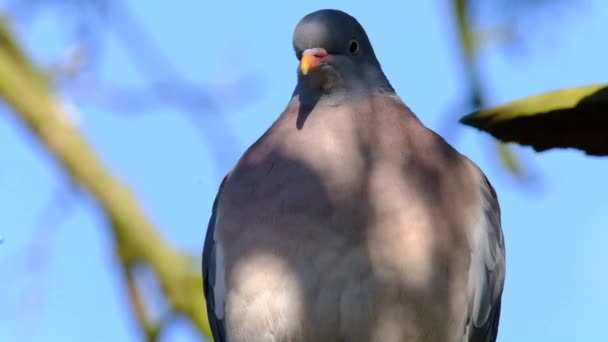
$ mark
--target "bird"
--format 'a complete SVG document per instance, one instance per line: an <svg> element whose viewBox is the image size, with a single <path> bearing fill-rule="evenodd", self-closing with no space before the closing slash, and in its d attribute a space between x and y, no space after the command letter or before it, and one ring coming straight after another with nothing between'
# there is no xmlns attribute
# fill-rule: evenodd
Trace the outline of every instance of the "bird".
<svg viewBox="0 0 608 342"><path fill-rule="evenodd" d="M222 180L212 207L203 249L202 274L209 322L215 342L342 341L489 342L497 339L506 267L504 239L497 193L481 169L422 122L396 92L383 71L368 36L358 20L341 10L323 9L305 15L295 26L292 45L298 60L296 84L287 105L270 127L246 150Z"/></svg>

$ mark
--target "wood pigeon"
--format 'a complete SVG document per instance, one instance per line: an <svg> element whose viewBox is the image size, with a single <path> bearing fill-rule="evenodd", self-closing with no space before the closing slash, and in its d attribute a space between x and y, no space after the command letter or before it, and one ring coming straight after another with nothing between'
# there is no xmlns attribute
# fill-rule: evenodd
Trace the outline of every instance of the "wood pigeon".
<svg viewBox="0 0 608 342"><path fill-rule="evenodd" d="M478 167L423 124L398 96L383 72L366 33L356 18L337 10L321 10L306 15L295 27L293 45L299 64L295 89L284 111L259 139L249 147L222 182L214 202L205 241L202 268L209 321L216 342L309 341L431 341L435 342L496 341L505 272L505 254L499 207L494 189Z"/></svg>

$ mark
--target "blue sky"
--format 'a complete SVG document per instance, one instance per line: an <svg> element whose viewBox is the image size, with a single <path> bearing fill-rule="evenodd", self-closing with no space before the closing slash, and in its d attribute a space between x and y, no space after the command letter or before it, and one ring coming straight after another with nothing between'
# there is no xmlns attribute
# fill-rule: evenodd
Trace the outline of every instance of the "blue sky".
<svg viewBox="0 0 608 342"><path fill-rule="evenodd" d="M297 62L291 47L291 36L295 23L308 12L327 7L342 9L357 17L367 30L385 72L400 95L428 126L435 129L446 128L444 117L466 95L456 38L446 1L379 1L367 2L310 0L303 2L186 1L178 7L167 2L130 1L140 21L183 75L206 84L225 84L247 75L253 96L245 104L237 104L233 97L216 94L214 99L219 110L194 112L206 128L198 129L177 109L165 105L138 113L116 112L64 92L61 98L76 105L76 121L107 166L136 192L150 217L171 243L196 255L201 251L208 214L220 180L248 145L268 127L284 107L294 86ZM491 151L491 137L456 123L440 133L450 133L449 141L483 168L499 193L507 248L507 273L499 341L599 341L607 339L608 264L606 214L608 210L607 160L588 157L577 151L556 150L536 155L530 148L517 148L533 168L535 179L524 187L503 171ZM0 258L0 341L137 341L140 336L125 299L105 221L92 200L86 195L74 198L63 221L47 217L36 224L35 218L56 190L64 185L63 174L49 155L37 144L5 108L0 105L0 207L2 211ZM488 49L483 54L483 73L490 103L496 104L555 88L606 81L608 2L589 0L547 10L517 23L525 37L522 50ZM40 62L51 62L65 53L72 40L61 32L57 14L46 10L21 26L20 34ZM106 80L135 85L144 81L112 35L105 35L96 73ZM193 333L190 326L180 321L166 332L165 341L192 341ZM34 249L39 258L31 263L23 257Z"/></svg>

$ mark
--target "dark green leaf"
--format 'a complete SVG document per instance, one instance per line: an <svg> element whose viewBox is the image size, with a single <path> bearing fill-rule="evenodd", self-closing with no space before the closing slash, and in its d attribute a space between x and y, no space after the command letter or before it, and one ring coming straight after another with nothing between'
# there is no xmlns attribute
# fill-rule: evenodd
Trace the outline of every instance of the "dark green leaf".
<svg viewBox="0 0 608 342"><path fill-rule="evenodd" d="M576 148L584 151L590 155L608 155L608 85L602 84L557 90L526 98L493 108L482 110L463 117L461 122L487 132L503 142L514 142L524 145L532 146L536 151L543 151L553 148Z"/></svg>

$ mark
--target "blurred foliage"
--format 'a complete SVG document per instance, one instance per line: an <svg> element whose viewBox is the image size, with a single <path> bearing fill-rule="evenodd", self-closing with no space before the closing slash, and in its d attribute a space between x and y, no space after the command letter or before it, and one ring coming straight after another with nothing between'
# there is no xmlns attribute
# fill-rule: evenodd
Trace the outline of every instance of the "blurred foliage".
<svg viewBox="0 0 608 342"><path fill-rule="evenodd" d="M495 39L506 37L506 30L499 30L497 34L490 34L494 31L479 27L475 19L474 14L477 5L481 3L480 1L452 0L453 11L456 18L456 30L461 44L462 60L468 93L465 97L470 108L483 108L486 104L486 96L482 79L482 74L478 59L478 55L482 48L491 42L495 41L512 42L508 39ZM495 144L496 154L500 159L504 167L516 176L523 177L523 167L515 151L506 145L496 142ZM494 1L499 5L502 1Z"/></svg>
<svg viewBox="0 0 608 342"><path fill-rule="evenodd" d="M507 142L516 142L523 145L530 145L537 151L543 151L553 148L576 148L584 151L590 155L608 155L608 85L602 84L557 90L529 97L493 108L482 110L469 115L461 119L463 123L488 132L498 139Z"/></svg>
<svg viewBox="0 0 608 342"><path fill-rule="evenodd" d="M210 329L208 324L200 277L190 266L187 256L180 254L158 235L157 231L140 208L134 195L104 167L84 138L70 122L54 97L51 89L39 70L32 65L8 28L6 20L1 20L0 26L0 97L10 106L12 112L49 151L58 161L73 181L91 193L107 215L112 234L115 238L117 253L123 269L128 290L135 314L147 339L153 341L164 327L162 323L170 320L151 322L135 280L137 267L147 267L153 270L171 310L164 315L169 318L176 315L186 316L205 336L210 336Z"/></svg>
<svg viewBox="0 0 608 342"><path fill-rule="evenodd" d="M487 46L495 44L506 45L511 45L522 42L518 39L514 26L518 18L528 16L551 5L563 4L569 1L574 3L574 0L452 0L453 12L456 18L457 30L461 44L462 57L464 72L469 93L464 97L468 99L468 107L475 111L487 107L487 98L478 56L481 50ZM514 175L521 179L526 176L526 170L529 165L524 165L518 156L517 152L509 145L496 141L495 146L496 154L504 167ZM489 26L481 24L476 15L483 6L490 7L493 12L508 22L502 22ZM505 142L517 141L508 139L501 139Z"/></svg>
<svg viewBox="0 0 608 342"><path fill-rule="evenodd" d="M141 208L135 195L103 165L76 126L72 124L64 107L56 98L57 89L67 88L71 95L111 108L111 113L129 114L162 105L170 105L179 109L196 125L208 145L215 146L214 138L218 132L227 137L223 142L234 141L234 145L209 148L218 164L223 164L226 153L237 149L232 128L225 121L225 115L214 115L214 127L202 126L198 115L204 111L219 114L220 105L212 94L217 86L190 82L180 74L131 12L126 2L107 0L8 0L0 12L0 98L17 118L61 165L69 179L66 186L86 190L97 202L105 214L123 275L126 291L143 336L149 341L155 341L174 316L186 317L205 337L210 337L198 266L193 267L191 258L170 246L158 233ZM490 44L512 44L516 37L509 21L489 26L481 25L476 15L479 6L493 6L493 12L502 13L507 7L514 17L544 5L566 0L454 0L446 2L454 13L456 31L460 42L466 92L463 96L470 110L486 107L487 103L479 60L479 51ZM67 31L71 30L75 45L68 54L50 65L34 65L32 57L23 50L10 28L31 20L41 9L55 9ZM112 33L137 69L146 76L147 84L137 88L116 84L107 84L97 79L84 76L99 63L103 35ZM138 281L144 271L150 271L162 290L169 309L157 320L153 320ZM221 89L222 102L242 102L242 96L255 97L257 93L245 77ZM521 175L524 169L515 152L508 145L496 144L496 152L504 166L516 175ZM448 117L450 122L456 122L455 117ZM45 51L32 51L41 54Z"/></svg>

